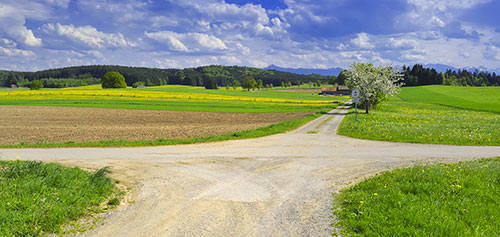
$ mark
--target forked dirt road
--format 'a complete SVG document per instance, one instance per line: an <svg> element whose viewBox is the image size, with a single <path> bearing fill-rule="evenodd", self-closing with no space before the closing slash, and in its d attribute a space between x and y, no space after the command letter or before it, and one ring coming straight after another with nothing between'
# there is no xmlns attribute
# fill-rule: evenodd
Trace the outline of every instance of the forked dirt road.
<svg viewBox="0 0 500 237"><path fill-rule="evenodd" d="M390 168L410 165L415 162L454 161L478 158L500 156L500 147L477 147L394 143L360 140L336 135L336 129L346 110L338 109L292 132L255 139L229 141L213 143L157 147L123 148L16 149L0 149L0 159L9 159L19 156L23 159L40 160L90 168L111 167L113 177L133 186L131 198L132 204L120 207L109 216L103 225L84 235L93 236L328 236L331 232L331 195L350 181L356 181L362 178Z"/></svg>

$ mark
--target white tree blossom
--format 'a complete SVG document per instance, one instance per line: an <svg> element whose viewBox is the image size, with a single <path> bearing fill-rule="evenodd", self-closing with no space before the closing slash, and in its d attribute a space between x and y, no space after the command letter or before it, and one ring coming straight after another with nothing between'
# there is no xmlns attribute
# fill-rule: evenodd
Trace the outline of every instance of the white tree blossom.
<svg viewBox="0 0 500 237"><path fill-rule="evenodd" d="M347 71L346 84L350 89L356 89L360 90L360 99L361 105L365 107L368 114L370 105L375 105L385 99L398 93L398 90L403 84L398 82L401 76L400 72L396 70L393 66L379 66L375 67L372 63L368 64L354 62L354 63L350 65L350 69Z"/></svg>

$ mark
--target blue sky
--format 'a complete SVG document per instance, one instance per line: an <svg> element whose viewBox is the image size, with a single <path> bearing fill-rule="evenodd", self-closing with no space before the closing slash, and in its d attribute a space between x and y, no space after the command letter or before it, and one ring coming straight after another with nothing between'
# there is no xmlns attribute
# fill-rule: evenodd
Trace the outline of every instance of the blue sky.
<svg viewBox="0 0 500 237"><path fill-rule="evenodd" d="M500 70L500 1L494 0L289 0L225 0L121 0L0 0L0 69L19 70L36 70L77 65L106 64L169 68L179 68L213 64L264 67L273 64L284 67L318 68L347 67L354 61L371 62L377 64L445 64L457 67L476 67L483 66L491 70Z"/></svg>

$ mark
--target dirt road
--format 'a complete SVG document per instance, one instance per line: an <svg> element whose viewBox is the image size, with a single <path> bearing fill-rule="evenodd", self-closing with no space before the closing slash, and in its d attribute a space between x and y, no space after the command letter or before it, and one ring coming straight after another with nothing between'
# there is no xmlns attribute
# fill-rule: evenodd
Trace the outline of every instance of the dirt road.
<svg viewBox="0 0 500 237"><path fill-rule="evenodd" d="M84 235L92 236L328 236L331 232L331 194L344 186L346 182L355 181L389 168L409 165L414 162L445 160L465 160L483 157L500 156L500 147L478 147L412 144L359 140L336 135L336 129L346 109L338 109L292 132L254 139L201 144L158 147L126 148L19 149L0 150L0 159L7 159L19 156L23 159L40 160L91 168L112 167L113 177L128 183L133 189L131 198L134 204L121 207L108 217L105 224Z"/></svg>

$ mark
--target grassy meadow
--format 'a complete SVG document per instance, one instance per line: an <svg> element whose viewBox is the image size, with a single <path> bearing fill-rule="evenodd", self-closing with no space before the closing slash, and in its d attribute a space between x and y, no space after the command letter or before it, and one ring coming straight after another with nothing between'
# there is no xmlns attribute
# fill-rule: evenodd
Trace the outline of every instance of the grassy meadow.
<svg viewBox="0 0 500 237"><path fill-rule="evenodd" d="M401 89L400 94L379 105L376 110L371 110L369 115L365 114L363 110L359 110L358 121L354 120L354 114L350 114L342 121L338 134L365 139L404 142L462 145L500 145L500 87L462 87L440 86L422 86L420 87L406 87Z"/></svg>
<svg viewBox="0 0 500 237"><path fill-rule="evenodd" d="M333 224L340 228L345 235L368 236L500 236L500 158L495 158L451 164L440 164L425 166L418 166L390 171L366 180L344 190L334 199L334 211L340 221Z"/></svg>
<svg viewBox="0 0 500 237"><path fill-rule="evenodd" d="M107 200L110 206L119 204L119 200L114 196L116 188L113 183L107 176L108 170L102 169L90 174L78 168L70 168L55 164L48 164L40 162L14 160L16 161L0 161L0 208L0 236L38 236L48 233L63 233L61 227L73 220L98 212L105 211L103 205Z"/></svg>
<svg viewBox="0 0 500 237"><path fill-rule="evenodd" d="M160 110L195 111L228 112L252 112L257 113L280 112L297 112L324 111L334 108L340 103L347 99L343 97L322 97L315 93L293 92L287 92L264 89L264 90L247 91L242 89L230 89L208 90L202 87L172 85L146 88L142 89L101 89L100 85L60 89L24 90L0 90L0 105L19 105L52 106L86 107Z"/></svg>

